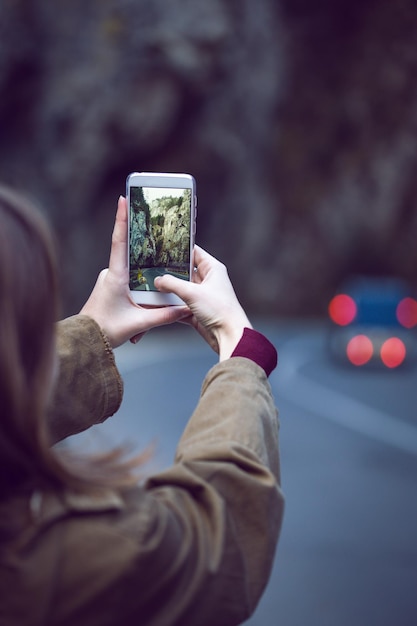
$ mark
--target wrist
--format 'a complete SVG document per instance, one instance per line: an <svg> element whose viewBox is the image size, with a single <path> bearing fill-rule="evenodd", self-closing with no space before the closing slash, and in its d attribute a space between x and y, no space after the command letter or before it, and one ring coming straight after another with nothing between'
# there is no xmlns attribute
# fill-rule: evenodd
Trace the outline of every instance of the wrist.
<svg viewBox="0 0 417 626"><path fill-rule="evenodd" d="M222 329L218 334L217 338L219 349L219 362L230 358L233 352L243 336L244 330L246 328L252 329L253 327L247 318L240 320L240 322Z"/></svg>

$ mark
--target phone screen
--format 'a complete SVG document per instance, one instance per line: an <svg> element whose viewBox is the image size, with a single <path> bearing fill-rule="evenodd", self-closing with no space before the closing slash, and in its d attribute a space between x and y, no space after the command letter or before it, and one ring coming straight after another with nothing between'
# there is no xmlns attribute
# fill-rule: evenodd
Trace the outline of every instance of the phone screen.
<svg viewBox="0 0 417 626"><path fill-rule="evenodd" d="M154 285L154 279L158 276L168 273L186 280L190 279L191 196L193 192L188 188L147 187L131 186L130 190L129 259L129 273L130 291L157 291Z"/></svg>

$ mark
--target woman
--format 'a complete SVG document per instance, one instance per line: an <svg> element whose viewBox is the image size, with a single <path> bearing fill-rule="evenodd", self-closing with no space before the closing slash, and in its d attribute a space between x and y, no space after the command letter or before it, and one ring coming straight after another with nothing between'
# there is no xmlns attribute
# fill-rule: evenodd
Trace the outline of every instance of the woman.
<svg viewBox="0 0 417 626"><path fill-rule="evenodd" d="M254 331L231 286L224 266L198 247L195 252L196 274L193 284L168 276L160 277L157 288L177 294L187 305L145 310L130 302L127 279L127 212L125 198L119 199L108 270L104 270L80 315L59 322L55 338L54 324L57 314L55 264L49 232L38 213L17 195L0 187L0 623L9 626L64 626L149 625L238 625L252 613L268 581L282 519L283 499L279 486L278 430L276 411L266 376L276 364L276 352L266 338ZM143 469L140 458L128 459L121 450L92 458L70 456L52 443L105 419L116 411L122 399L122 384L111 349L130 339L135 343L148 329L181 320L193 325L219 354L219 363L207 374L198 404L180 440L172 467L138 484L137 469Z"/></svg>

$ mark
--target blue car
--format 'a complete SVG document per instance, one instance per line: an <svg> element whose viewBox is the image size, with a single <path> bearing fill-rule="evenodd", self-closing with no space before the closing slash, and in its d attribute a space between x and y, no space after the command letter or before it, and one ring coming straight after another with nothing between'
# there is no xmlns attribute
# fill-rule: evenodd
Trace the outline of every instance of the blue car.
<svg viewBox="0 0 417 626"><path fill-rule="evenodd" d="M348 281L329 303L328 310L331 327L329 338L329 348L332 355L340 361L359 367L376 364L393 370L414 359L416 354L416 342L414 330L417 326L417 303L408 284L400 279L362 276L354 278Z"/></svg>

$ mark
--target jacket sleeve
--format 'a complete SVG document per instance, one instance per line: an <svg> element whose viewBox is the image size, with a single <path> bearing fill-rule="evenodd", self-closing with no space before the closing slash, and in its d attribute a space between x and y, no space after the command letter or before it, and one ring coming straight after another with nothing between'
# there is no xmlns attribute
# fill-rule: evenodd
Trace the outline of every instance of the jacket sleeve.
<svg viewBox="0 0 417 626"><path fill-rule="evenodd" d="M52 444L70 435L83 431L92 425L103 421L117 411L121 403L123 392L123 384L115 363L113 352L106 337L93 319L82 315L76 315L57 323L57 356L58 362L56 379L47 414Z"/></svg>

